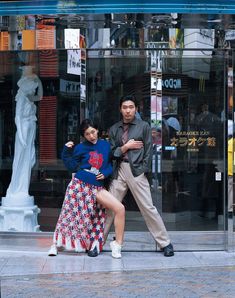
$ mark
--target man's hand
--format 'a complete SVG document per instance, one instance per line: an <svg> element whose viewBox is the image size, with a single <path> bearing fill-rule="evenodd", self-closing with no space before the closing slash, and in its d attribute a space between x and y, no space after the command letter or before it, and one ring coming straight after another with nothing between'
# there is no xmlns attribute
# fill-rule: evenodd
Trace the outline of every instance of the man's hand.
<svg viewBox="0 0 235 298"><path fill-rule="evenodd" d="M122 149L123 153L124 153L129 150L138 149L144 148L143 147L143 142L141 141L135 141L134 139L130 139L126 144L122 146L123 150Z"/></svg>

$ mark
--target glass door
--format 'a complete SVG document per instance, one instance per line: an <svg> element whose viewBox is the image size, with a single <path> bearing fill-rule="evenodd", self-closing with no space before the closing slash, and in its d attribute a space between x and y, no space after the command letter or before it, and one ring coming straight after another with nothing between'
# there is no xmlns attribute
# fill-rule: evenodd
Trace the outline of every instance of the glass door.
<svg viewBox="0 0 235 298"><path fill-rule="evenodd" d="M112 124L120 119L119 106L119 100L123 95L134 94L139 101L138 116L151 125L154 152L152 166L151 188L153 201L162 215L165 225L178 249L225 249L225 243L224 239L226 222L225 211L226 197L225 193L226 177L225 173L227 125L226 117L227 111L226 103L227 93L227 59L224 51L216 51L202 56L201 51L193 55L184 50L171 52L158 49L132 50L112 50L112 53L104 51L95 54L93 50L88 50L87 69L88 90L87 109L87 116L99 120L103 137L108 138L108 129ZM128 193L124 201L126 209L126 235L131 239L142 237L144 243L135 243L135 249L155 249L155 242L151 242L147 228L132 195Z"/></svg>
<svg viewBox="0 0 235 298"><path fill-rule="evenodd" d="M177 239L179 247L185 247L186 243L197 249L211 248L225 249L224 234L227 223L226 195L225 188L227 184L226 164L227 156L226 152L227 144L227 65L227 56L224 51L216 50L212 52L208 51L189 51L183 50L173 52L161 51L162 88L161 101L162 120L160 125L162 138L161 163L161 177L160 188L162 196L162 216L171 231L175 231L175 235L182 235Z"/></svg>

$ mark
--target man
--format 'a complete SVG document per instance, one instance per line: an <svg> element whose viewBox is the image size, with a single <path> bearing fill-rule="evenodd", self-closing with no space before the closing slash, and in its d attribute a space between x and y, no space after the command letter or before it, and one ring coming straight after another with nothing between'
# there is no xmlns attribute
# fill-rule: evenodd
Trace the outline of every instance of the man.
<svg viewBox="0 0 235 298"><path fill-rule="evenodd" d="M116 161L116 165L114 168L114 179L110 187L110 192L121 201L122 201L129 188L145 220L147 226L150 232L164 253L164 256L169 257L174 255L174 251L167 232L161 217L153 204L149 184L146 175L151 169L152 152L151 131L149 124L135 117L137 109L137 103L134 96L121 97L120 104L120 111L122 115L122 120L113 125L110 129L109 134L112 153L113 157ZM107 237L109 230L113 220L113 216L109 212L105 227L105 236Z"/></svg>

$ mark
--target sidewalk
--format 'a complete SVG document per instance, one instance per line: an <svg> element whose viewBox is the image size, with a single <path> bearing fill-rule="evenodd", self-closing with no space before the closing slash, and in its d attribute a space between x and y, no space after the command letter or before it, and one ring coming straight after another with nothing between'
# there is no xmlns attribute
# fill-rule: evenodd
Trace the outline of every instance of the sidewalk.
<svg viewBox="0 0 235 298"><path fill-rule="evenodd" d="M118 272L138 270L160 270L165 269L214 267L227 266L235 266L235 254L221 251L205 252L175 252L175 257L164 257L162 253L158 252L122 252L122 259L113 259L110 252L102 252L97 258L90 258L84 253L62 252L55 257L48 257L46 252L12 251L8 251L0 250L0 276L4 277L24 275L62 274L79 273L104 272Z"/></svg>
<svg viewBox="0 0 235 298"><path fill-rule="evenodd" d="M171 297L182 298L210 298L214 297L223 298L233 298L235 291L235 253L228 253L224 251L182 251L176 249L175 256L167 258L160 252L154 252L151 245L149 252L147 246L143 244L145 251L133 251L134 244L127 243L125 247L127 251L122 251L122 259L113 259L107 243L103 252L97 258L89 258L86 253L61 252L55 257L48 257L47 253L51 239L51 235L40 237L29 237L24 239L16 236L10 238L6 235L2 237L0 245L0 280L1 298L26 298L45 297L58 298L62 297L111 298L149 298L153 297L166 298Z"/></svg>
<svg viewBox="0 0 235 298"><path fill-rule="evenodd" d="M235 266L235 252L229 253L223 250L198 250L191 251L186 247L186 251L182 251L182 247L177 239L173 239L175 251L175 256L171 257L164 257L163 253L154 249L154 242L149 233L127 235L122 254L122 259L112 259L109 244L113 235L111 232L103 251L99 256L94 258L88 257L86 253L78 253L65 251L61 252L55 257L48 257L47 253L52 242L52 233L46 233L24 234L16 233L12 234L6 233L2 233L0 241L0 276L30 275L33 274L56 274L100 272L118 272L136 270L152 270L176 268L198 268L210 266L218 267L221 266ZM192 237L187 239L184 234L184 241L192 239ZM212 245L211 248L215 249Z"/></svg>
<svg viewBox="0 0 235 298"><path fill-rule="evenodd" d="M123 252L123 259L113 259L109 251L104 252L96 258L90 258L85 254L64 252L55 257L48 257L46 252L14 251L8 251L0 250L1 298L14 298L45 297L58 298L62 297L111 298L144 298L157 297L161 298L174 297L179 298L183 297L190 298L209 298L213 297L224 298L233 298L235 291L235 254L221 251L205 252L176 252L174 257L165 258L161 252Z"/></svg>
<svg viewBox="0 0 235 298"><path fill-rule="evenodd" d="M182 233L176 234L172 232L171 237L175 247L175 256L166 258L161 251L156 252L155 243L149 233L129 233L126 239L121 259L112 259L109 243L113 236L111 232L102 253L97 258L89 258L86 253L61 252L55 257L48 257L47 253L52 241L52 233L37 233L33 234L21 233L1 233L0 238L0 298L71 298L75 297L98 298L170 298L175 297L184 298L233 298L235 291L235 252L229 253L220 249L223 245L223 233L216 236L212 233L205 233L203 237L197 233L185 233L182 240ZM191 251L193 240L195 249ZM205 247L205 242L209 243Z"/></svg>

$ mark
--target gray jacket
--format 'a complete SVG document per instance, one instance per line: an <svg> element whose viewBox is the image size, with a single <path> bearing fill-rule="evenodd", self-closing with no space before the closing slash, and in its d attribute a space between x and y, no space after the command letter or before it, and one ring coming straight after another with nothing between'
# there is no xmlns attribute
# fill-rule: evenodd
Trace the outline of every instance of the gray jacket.
<svg viewBox="0 0 235 298"><path fill-rule="evenodd" d="M152 151L152 144L151 131L150 127L148 123L142 120L135 118L130 124L128 134L128 140L133 139L137 141L143 141L144 147L140 149L130 150L127 151L129 161L132 172L135 177L140 175L143 173L147 173L151 171ZM121 149L122 145L123 145L122 141L123 129L123 122L119 121L113 125L110 129L109 134L109 138L112 152L114 160L116 160L116 165L114 165L114 177L117 178L117 169L118 165L121 161L123 156Z"/></svg>

